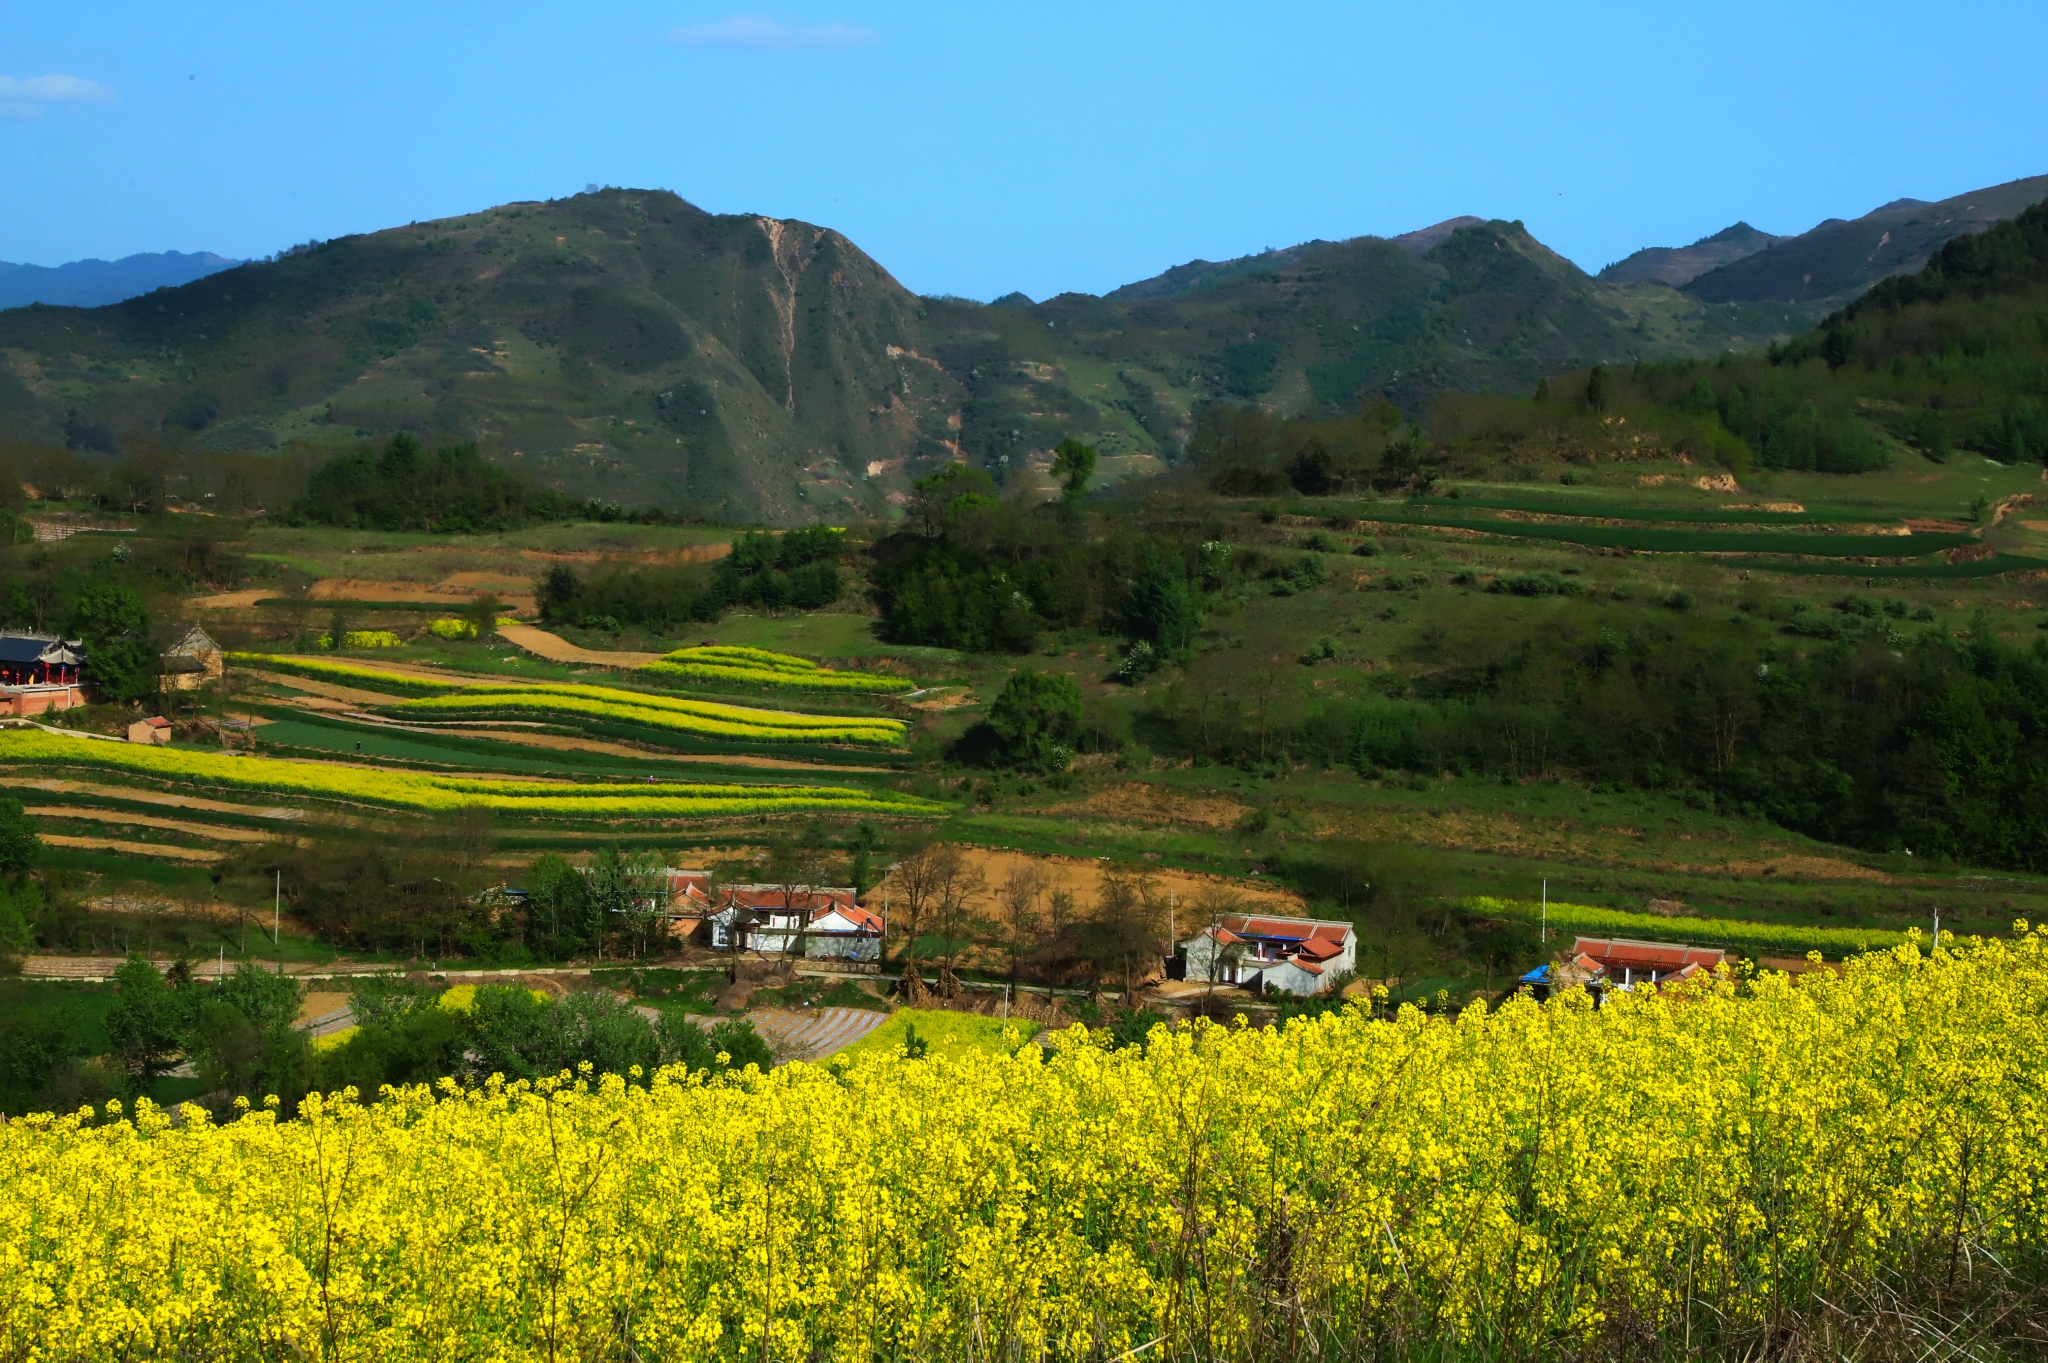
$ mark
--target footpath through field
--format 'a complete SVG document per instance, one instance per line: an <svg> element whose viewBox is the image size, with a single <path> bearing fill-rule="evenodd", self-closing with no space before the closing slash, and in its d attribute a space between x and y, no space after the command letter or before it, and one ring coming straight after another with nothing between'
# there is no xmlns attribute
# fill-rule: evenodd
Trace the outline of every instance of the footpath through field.
<svg viewBox="0 0 2048 1363"><path fill-rule="evenodd" d="M593 651L574 645L554 634L531 626L502 624L496 628L499 635L524 650L551 661L588 664L629 670L659 660L663 655L649 652L615 651Z"/></svg>

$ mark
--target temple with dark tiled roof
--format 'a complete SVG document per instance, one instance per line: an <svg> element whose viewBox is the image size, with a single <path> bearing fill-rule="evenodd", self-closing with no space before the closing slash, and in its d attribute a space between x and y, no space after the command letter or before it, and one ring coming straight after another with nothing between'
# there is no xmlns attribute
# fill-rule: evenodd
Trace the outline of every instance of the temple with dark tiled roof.
<svg viewBox="0 0 2048 1363"><path fill-rule="evenodd" d="M86 704L84 670L87 654L79 641L67 641L53 635L24 631L0 631L0 715L27 716Z"/></svg>

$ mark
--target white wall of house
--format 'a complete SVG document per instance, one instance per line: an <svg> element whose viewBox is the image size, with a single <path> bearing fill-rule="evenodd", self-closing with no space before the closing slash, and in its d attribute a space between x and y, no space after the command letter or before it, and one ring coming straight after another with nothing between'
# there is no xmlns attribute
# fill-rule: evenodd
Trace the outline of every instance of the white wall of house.
<svg viewBox="0 0 2048 1363"><path fill-rule="evenodd" d="M1320 993L1334 976L1355 970L1356 934L1347 924L1341 952L1321 964L1321 974L1303 969L1287 960L1259 957L1260 944L1252 941L1223 945L1207 931L1181 944L1186 958L1186 978L1190 981L1259 986L1295 994L1310 995Z"/></svg>

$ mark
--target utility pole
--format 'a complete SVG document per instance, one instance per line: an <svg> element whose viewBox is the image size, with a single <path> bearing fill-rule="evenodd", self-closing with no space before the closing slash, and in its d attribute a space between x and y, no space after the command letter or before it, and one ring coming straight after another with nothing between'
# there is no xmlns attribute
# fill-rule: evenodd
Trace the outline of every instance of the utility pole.
<svg viewBox="0 0 2048 1363"><path fill-rule="evenodd" d="M1542 881L1542 906L1540 924L1540 944L1547 947L1547 878Z"/></svg>
<svg viewBox="0 0 2048 1363"><path fill-rule="evenodd" d="M281 947L281 868L275 873L274 890L274 942L278 955L278 975L284 974Z"/></svg>

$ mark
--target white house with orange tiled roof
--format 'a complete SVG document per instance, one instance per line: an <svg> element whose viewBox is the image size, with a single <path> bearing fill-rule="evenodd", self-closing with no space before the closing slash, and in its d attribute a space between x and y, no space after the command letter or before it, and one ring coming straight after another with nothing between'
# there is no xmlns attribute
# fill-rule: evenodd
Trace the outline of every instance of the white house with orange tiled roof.
<svg viewBox="0 0 2048 1363"><path fill-rule="evenodd" d="M722 907L709 918L714 948L748 950L767 955L849 956L855 959L880 959L881 920L857 906L854 888L771 884L743 884L721 886Z"/></svg>
<svg viewBox="0 0 2048 1363"><path fill-rule="evenodd" d="M1355 971L1357 933L1349 922L1282 917L1232 915L1223 918L1179 947L1186 964L1185 979L1240 986L1258 992L1275 991L1299 995L1321 994L1334 978Z"/></svg>

